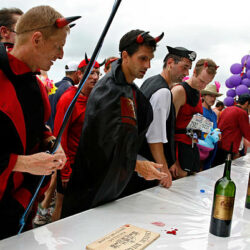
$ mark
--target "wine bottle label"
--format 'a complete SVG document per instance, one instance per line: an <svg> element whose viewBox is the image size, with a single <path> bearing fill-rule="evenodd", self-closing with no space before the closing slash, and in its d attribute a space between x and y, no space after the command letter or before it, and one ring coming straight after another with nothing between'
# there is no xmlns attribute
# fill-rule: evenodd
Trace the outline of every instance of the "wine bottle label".
<svg viewBox="0 0 250 250"><path fill-rule="evenodd" d="M213 216L214 218L222 220L231 220L232 218L234 203L234 197L228 197L216 194L214 211Z"/></svg>
<svg viewBox="0 0 250 250"><path fill-rule="evenodd" d="M249 178L248 187L247 196L250 196L250 180Z"/></svg>

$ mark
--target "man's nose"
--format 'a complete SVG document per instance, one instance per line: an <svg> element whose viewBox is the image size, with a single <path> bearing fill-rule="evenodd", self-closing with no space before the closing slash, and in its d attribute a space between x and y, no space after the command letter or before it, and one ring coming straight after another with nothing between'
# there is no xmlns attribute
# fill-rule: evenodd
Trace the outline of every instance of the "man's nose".
<svg viewBox="0 0 250 250"><path fill-rule="evenodd" d="M145 63L145 68L148 68L146 69L151 68L151 64L150 60L147 60Z"/></svg>
<svg viewBox="0 0 250 250"><path fill-rule="evenodd" d="M63 48L62 48L59 53L58 55L58 59L62 59L64 55L64 51Z"/></svg>
<svg viewBox="0 0 250 250"><path fill-rule="evenodd" d="M186 77L187 76L189 75L189 69L185 69L184 73Z"/></svg>

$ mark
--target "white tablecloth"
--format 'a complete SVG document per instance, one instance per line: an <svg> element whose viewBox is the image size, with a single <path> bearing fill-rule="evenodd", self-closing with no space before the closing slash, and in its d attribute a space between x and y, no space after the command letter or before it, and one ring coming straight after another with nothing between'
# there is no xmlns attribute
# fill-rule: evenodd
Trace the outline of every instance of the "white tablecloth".
<svg viewBox="0 0 250 250"><path fill-rule="evenodd" d="M161 236L146 249L158 249L183 250L196 249L203 250L218 249L222 250L227 249L237 250L244 249L250 249L250 209L245 209L245 199L250 168L250 153L248 155L233 162L232 166L231 177L237 187L232 226L231 232L231 236L227 238L222 238L209 234L209 228L214 185L217 179L222 178L224 166L219 166L215 168L175 181L170 189L166 189L161 187L156 187L96 208L56 222L41 227L4 240L0 241L0 249L9 250L19 249L22 250L68 250L85 249L86 245L107 234L125 224L130 224L160 233ZM176 236L165 232L173 229L178 229ZM153 224L155 222L160 222L166 225L161 227Z"/></svg>

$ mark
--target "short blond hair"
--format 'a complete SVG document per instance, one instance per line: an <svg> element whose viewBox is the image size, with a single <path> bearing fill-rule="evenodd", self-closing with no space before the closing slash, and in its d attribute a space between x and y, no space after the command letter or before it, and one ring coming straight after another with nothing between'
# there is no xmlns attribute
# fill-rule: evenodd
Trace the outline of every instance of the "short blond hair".
<svg viewBox="0 0 250 250"><path fill-rule="evenodd" d="M40 31L45 39L47 39L55 33L58 29L55 24L56 19L64 17L62 15L53 8L49 6L38 6L32 8L25 13L25 14L20 17L16 25L16 34L17 32L16 41L17 43L21 43L25 41L28 33L33 32ZM65 25L65 27L69 32L69 27Z"/></svg>
<svg viewBox="0 0 250 250"><path fill-rule="evenodd" d="M206 58L208 59L202 59L198 60L198 61L195 66L195 70L197 77L206 66L207 68L207 73L211 75L215 76L216 72L217 74L217 69L218 67L214 61L210 59Z"/></svg>

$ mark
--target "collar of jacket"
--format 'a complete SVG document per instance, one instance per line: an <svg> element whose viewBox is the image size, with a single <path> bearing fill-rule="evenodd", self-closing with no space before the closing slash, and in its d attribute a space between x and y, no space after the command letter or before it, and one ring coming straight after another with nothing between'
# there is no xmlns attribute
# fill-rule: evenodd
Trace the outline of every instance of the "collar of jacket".
<svg viewBox="0 0 250 250"><path fill-rule="evenodd" d="M69 81L72 85L73 87L75 85L73 80L69 77L65 76L62 80L63 81Z"/></svg>
<svg viewBox="0 0 250 250"><path fill-rule="evenodd" d="M127 82L124 74L121 68L122 61L123 60L120 59L116 60L116 61L112 63L111 74L113 78L114 78L116 83L120 85L128 85L133 86L137 88L137 87L134 82L130 83Z"/></svg>

